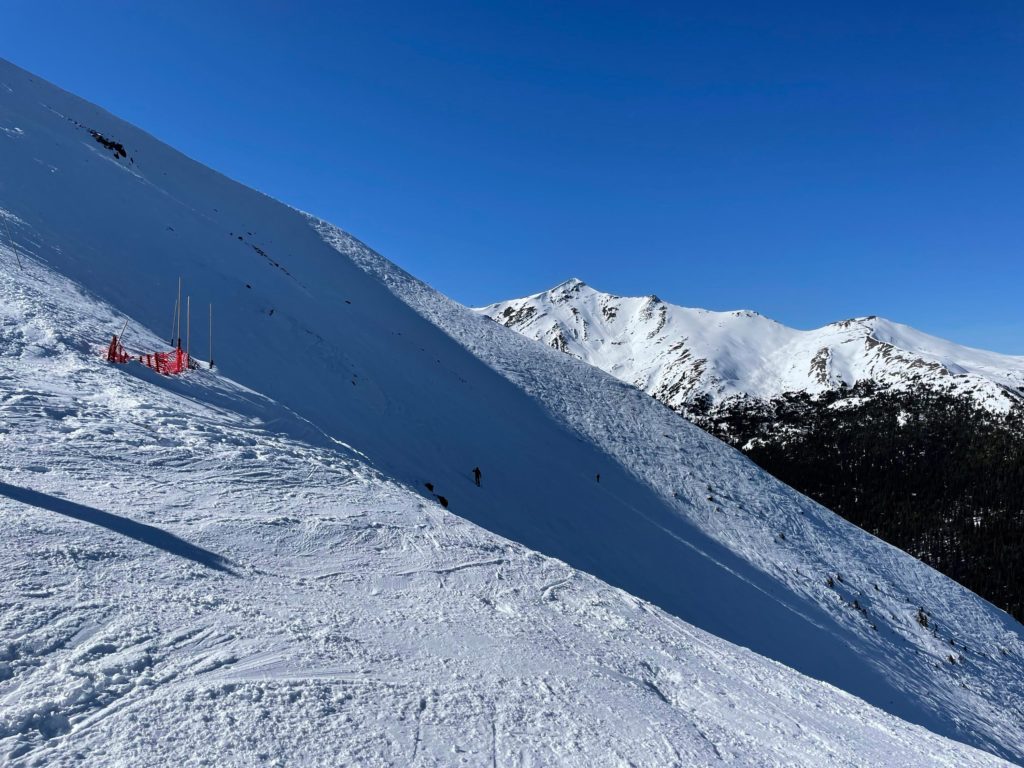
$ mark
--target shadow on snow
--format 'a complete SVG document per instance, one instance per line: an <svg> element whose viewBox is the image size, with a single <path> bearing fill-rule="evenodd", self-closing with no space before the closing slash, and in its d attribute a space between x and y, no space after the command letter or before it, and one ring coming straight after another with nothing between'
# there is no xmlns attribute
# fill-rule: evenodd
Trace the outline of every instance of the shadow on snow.
<svg viewBox="0 0 1024 768"><path fill-rule="evenodd" d="M236 575L225 558L215 553L197 546L159 528L51 495L0 482L0 494L16 501L99 526L174 555L187 559L213 570Z"/></svg>

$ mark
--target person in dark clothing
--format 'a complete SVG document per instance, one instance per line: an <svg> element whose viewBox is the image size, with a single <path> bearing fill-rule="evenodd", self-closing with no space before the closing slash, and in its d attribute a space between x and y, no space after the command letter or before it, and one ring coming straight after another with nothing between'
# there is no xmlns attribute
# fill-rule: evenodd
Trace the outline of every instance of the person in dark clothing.
<svg viewBox="0 0 1024 768"><path fill-rule="evenodd" d="M473 471L474 479L476 486L480 487L481 483L481 471L479 467L475 467Z"/></svg>
<svg viewBox="0 0 1024 768"><path fill-rule="evenodd" d="M600 483L601 476L600 473L597 473L596 476L596 482L599 483Z"/></svg>

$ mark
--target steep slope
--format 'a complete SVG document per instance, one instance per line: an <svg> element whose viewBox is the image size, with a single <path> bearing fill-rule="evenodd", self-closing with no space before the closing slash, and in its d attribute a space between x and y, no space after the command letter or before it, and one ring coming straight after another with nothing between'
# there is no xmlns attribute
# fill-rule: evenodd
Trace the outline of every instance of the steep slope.
<svg viewBox="0 0 1024 768"><path fill-rule="evenodd" d="M545 292L480 308L479 312L525 335L580 358L648 392L671 407L684 410L703 397L716 404L738 397L767 401L795 391L817 394L869 381L884 387L928 386L970 395L987 408L1003 411L1024 398L1024 359L964 347L878 317L855 318L808 331L797 331L751 311L713 312L668 304L655 297L622 297L596 291L575 278Z"/></svg>
<svg viewBox="0 0 1024 768"><path fill-rule="evenodd" d="M932 565L1024 621L1024 550L1018 545L1024 533L1024 457L1019 449L1024 431L1024 359L965 348L876 317L848 320L811 331L796 331L752 312L711 312L668 305L654 297L625 298L598 292L574 279L543 293L477 310L523 334L597 366L642 389L720 439L741 450L764 469L863 528Z"/></svg>
<svg viewBox="0 0 1024 768"><path fill-rule="evenodd" d="M376 472L353 450L335 444L285 408L208 370L169 380L136 365L119 368L101 363L82 335L103 334L121 316L72 283L32 261L18 271L9 251L0 246L0 507L8 532L0 557L5 590L0 612L0 761L7 765L578 765L877 765L897 756L902 766L1002 766L997 758L907 724L833 688L707 634L583 573L468 523ZM138 341L157 345L154 334L135 326Z"/></svg>
<svg viewBox="0 0 1024 768"><path fill-rule="evenodd" d="M767 476L747 460L631 387L579 361L534 343L444 298L344 233L215 174L101 110L6 64L0 66L0 206L22 258L50 266L133 320L129 333L169 326L177 277L182 274L197 305L215 305L218 367L233 379L289 408L332 440L351 446L378 473L425 494L428 481L458 516L603 579L703 629L842 688L904 719L1011 759L1024 759L1024 649L1019 624L925 565L873 538ZM103 344L106 334L82 327L76 344ZM475 465L483 469L483 488L475 488L468 473Z"/></svg>

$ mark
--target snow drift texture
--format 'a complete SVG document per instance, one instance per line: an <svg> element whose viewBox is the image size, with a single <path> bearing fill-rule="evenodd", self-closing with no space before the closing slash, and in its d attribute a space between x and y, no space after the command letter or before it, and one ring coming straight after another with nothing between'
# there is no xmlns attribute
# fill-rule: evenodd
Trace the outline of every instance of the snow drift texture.
<svg viewBox="0 0 1024 768"><path fill-rule="evenodd" d="M978 597L787 488L641 392L577 360L545 348L443 297L342 232L202 167L120 120L5 63L0 69L0 208L28 268L20 272L5 247L4 286L37 309L10 310L3 322L9 400L27 396L36 416L69 421L70 433L44 423L34 448L4 449L4 461L23 472L1 489L4 507L17 509L32 547L3 562L12 570L56 532L71 538L79 529L53 515L96 523L187 560L225 586L207 585L210 612L231 612L237 622L220 665L262 670L254 654L295 640L276 668L311 680L318 651L372 642L335 628L323 611L359 610L408 642L387 652L399 678L455 694L433 655L491 659L487 672L460 670L454 679L483 698L462 715L475 729L498 698L479 691L510 685L502 653L516 681L532 680L524 632L537 630L549 639L620 627L623 654L636 642L638 607L622 623L602 607L594 624L579 618L552 626L541 615L558 593L539 573L520 577L544 588L501 605L477 579L503 579L504 547L529 561L528 552L466 525L464 558L453 539L434 539L441 552L426 551L424 537L442 516L424 482L449 500L452 512L494 533L583 570L704 630L836 686L912 723L1012 760L1024 759L1024 648L1018 624ZM50 643L38 638L10 643L11 671L27 653L64 652L55 664L69 682L83 663L119 681L161 655L180 654L196 627L173 639L146 609L153 597L193 589L181 568L168 578L115 554L95 565L89 549L80 555L82 598L130 611L154 631L138 630L143 660L119 656L116 665L93 661L122 647L79 650L82 637L102 632L99 614ZM123 315L132 319L128 340L144 347L169 333L177 276L183 275L195 306L216 306L218 369L239 384L158 381L152 375L101 366L94 358ZM463 637L429 639L398 621L415 606L450 623L443 599L471 615L466 600L526 621L481 626L476 649ZM5 720L0 733L35 749L34 737L73 739L89 715L53 706ZM79 604L56 596L38 563L12 610L36 610L40 634ZM342 600L287 591L323 574L303 571L282 551L294 547L337 565ZM121 504L198 534L181 544L94 514ZM688 723L702 662L669 693L642 675L643 686ZM434 585L414 599L401 593L420 571L457 584L461 595L441 597ZM298 481L308 453L331 470L331 480ZM310 515L272 528L268 514L293 504ZM19 703L32 693L13 671L0 693ZM241 717L258 693L244 686L223 717ZM218 437L218 420L277 435ZM376 479L366 491L345 492L345 469ZM574 658L581 675L604 676L598 655ZM409 704L399 731L433 706L427 697ZM37 425L31 418L8 432L12 447ZM32 474L47 466L63 444L64 472ZM70 442L78 418L94 441ZM105 702L113 693L85 694L69 701ZM544 657L547 671L569 662L557 654ZM288 468L294 490L271 483ZM414 528L401 536L378 530L390 524ZM318 626L287 629L301 614ZM473 487L470 469L483 470L483 488ZM353 673L351 679L380 687L382 680ZM580 699L604 706L600 689ZM357 662L359 670L386 665L379 659ZM353 526L344 519L357 512L371 518ZM323 521L336 498L340 519ZM204 615L204 597L185 616ZM3 624L12 637L22 619ZM125 592L110 599L111 580ZM100 468L82 450L104 458Z"/></svg>

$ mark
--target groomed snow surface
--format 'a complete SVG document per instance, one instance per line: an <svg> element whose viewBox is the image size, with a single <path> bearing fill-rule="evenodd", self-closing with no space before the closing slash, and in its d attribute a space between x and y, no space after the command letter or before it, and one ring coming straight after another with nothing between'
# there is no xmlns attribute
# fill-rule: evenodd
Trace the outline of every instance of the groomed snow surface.
<svg viewBox="0 0 1024 768"><path fill-rule="evenodd" d="M971 764L1024 759L1024 647L1019 624L963 588L799 495L642 393L591 366L535 343L443 297L337 229L219 176L122 121L4 62L0 68L0 211L12 236L0 252L0 505L10 532L0 556L7 593L0 615L0 752L16 763L432 765ZM218 368L173 379L100 361L102 348L127 316L130 349L165 349L179 274L196 307L215 304ZM472 467L483 469L483 487L472 485ZM447 514L427 486L451 502ZM123 157L92 134L125 148Z"/></svg>

